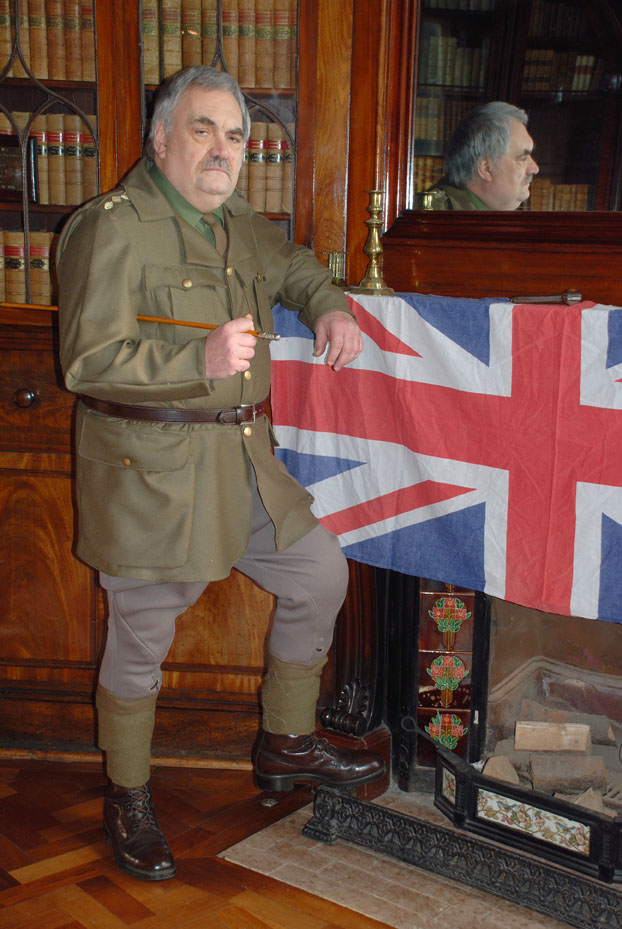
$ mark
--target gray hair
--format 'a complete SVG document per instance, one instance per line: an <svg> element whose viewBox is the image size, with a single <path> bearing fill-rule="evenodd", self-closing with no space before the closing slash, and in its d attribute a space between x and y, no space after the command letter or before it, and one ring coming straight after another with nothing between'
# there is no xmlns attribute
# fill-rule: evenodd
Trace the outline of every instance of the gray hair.
<svg viewBox="0 0 622 929"><path fill-rule="evenodd" d="M245 142L249 139L251 128L251 119L244 96L237 82L227 73L205 65L195 65L183 69L168 77L160 86L157 92L154 110L145 146L147 155L153 159L154 153L153 144L155 129L161 122L168 136L172 128L175 111L185 93L193 87L201 87L209 90L229 92L239 104L242 116L242 126Z"/></svg>
<svg viewBox="0 0 622 929"><path fill-rule="evenodd" d="M459 123L450 140L445 158L444 169L448 183L452 186L464 188L468 182L474 178L479 160L484 157L496 161L508 152L510 141L510 127L513 120L527 126L528 118L526 111L504 102L496 101L481 105Z"/></svg>

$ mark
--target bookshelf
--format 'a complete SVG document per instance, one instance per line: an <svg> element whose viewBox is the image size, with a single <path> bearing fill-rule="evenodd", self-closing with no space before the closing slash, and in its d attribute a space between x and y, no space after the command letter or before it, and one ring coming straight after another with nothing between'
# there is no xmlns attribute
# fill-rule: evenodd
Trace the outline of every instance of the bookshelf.
<svg viewBox="0 0 622 929"><path fill-rule="evenodd" d="M571 0L424 0L422 5L412 152L412 203L417 201L416 195L437 181L443 173L443 153L454 128L467 112L487 100L505 100L526 110L530 116L529 129L535 143L540 172L532 183L532 194L525 207L533 211L566 211L613 210L620 208L619 130L622 108L622 82L619 71L619 51L608 34L607 3L588 5Z"/></svg>

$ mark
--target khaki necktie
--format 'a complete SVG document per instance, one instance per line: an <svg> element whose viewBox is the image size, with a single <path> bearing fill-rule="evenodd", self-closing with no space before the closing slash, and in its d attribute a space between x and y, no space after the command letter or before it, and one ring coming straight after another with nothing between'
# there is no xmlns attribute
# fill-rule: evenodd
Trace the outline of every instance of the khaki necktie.
<svg viewBox="0 0 622 929"><path fill-rule="evenodd" d="M223 257L225 256L227 247L227 235L222 225L213 213L211 212L202 215L204 222L210 226L214 235L216 251Z"/></svg>

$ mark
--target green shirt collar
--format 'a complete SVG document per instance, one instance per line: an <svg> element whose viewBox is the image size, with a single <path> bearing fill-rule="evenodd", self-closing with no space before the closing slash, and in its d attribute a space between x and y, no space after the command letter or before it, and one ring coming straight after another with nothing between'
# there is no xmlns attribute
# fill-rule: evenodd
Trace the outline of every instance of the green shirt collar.
<svg viewBox="0 0 622 929"><path fill-rule="evenodd" d="M158 188L178 215L201 233L209 238L213 238L213 234L202 218L203 214L185 199L173 185L155 163L150 161L147 166L151 177ZM222 205L212 212L224 228L224 214Z"/></svg>
<svg viewBox="0 0 622 929"><path fill-rule="evenodd" d="M473 202L477 210L489 210L490 208L478 197L472 191L465 187L470 198Z"/></svg>

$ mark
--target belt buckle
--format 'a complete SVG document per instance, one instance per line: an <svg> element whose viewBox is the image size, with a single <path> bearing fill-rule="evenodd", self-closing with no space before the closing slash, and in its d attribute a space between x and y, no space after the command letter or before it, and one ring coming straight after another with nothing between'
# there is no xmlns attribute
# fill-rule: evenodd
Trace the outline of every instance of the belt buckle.
<svg viewBox="0 0 622 929"><path fill-rule="evenodd" d="M242 404L237 407L238 415L236 418L239 425L246 422L255 423L257 414L257 412L254 404ZM252 419L247 418L243 415L246 411L250 411L252 415Z"/></svg>

